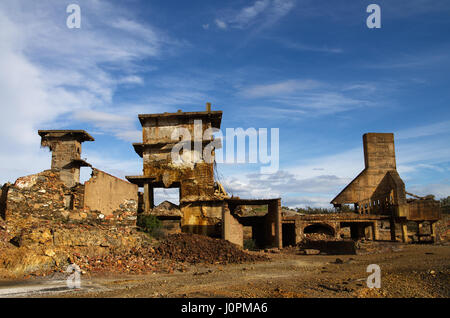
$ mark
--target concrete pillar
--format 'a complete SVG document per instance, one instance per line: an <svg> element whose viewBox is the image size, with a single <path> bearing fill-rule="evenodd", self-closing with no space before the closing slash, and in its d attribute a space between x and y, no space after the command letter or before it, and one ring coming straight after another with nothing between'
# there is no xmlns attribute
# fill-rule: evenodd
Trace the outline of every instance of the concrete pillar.
<svg viewBox="0 0 450 318"><path fill-rule="evenodd" d="M372 226L366 227L367 226L362 227L364 228L364 237L368 239L372 239L373 237L373 230ZM366 229L367 227L367 231Z"/></svg>
<svg viewBox="0 0 450 318"><path fill-rule="evenodd" d="M149 197L150 209L153 209L155 207L154 200L154 190L153 186L149 185Z"/></svg>
<svg viewBox="0 0 450 318"><path fill-rule="evenodd" d="M235 217L229 211L228 207L224 206L222 209L222 238L243 248L243 227Z"/></svg>
<svg viewBox="0 0 450 318"><path fill-rule="evenodd" d="M401 225L402 237L402 241L403 243L407 243L408 241L408 237L407 224L406 222L402 222Z"/></svg>
<svg viewBox="0 0 450 318"><path fill-rule="evenodd" d="M267 244L273 247L282 248L282 237L281 214L281 201L282 200L278 199L268 203L268 212L265 218L266 220L266 238Z"/></svg>
<svg viewBox="0 0 450 318"><path fill-rule="evenodd" d="M335 238L339 239L340 237L340 225L339 223L335 223Z"/></svg>
<svg viewBox="0 0 450 318"><path fill-rule="evenodd" d="M371 226L372 230L372 237L373 241L379 240L379 234L378 225L378 221L374 221Z"/></svg>
<svg viewBox="0 0 450 318"><path fill-rule="evenodd" d="M395 222L393 218L391 218L390 221L390 227L391 241L396 241L396 235Z"/></svg>
<svg viewBox="0 0 450 318"><path fill-rule="evenodd" d="M154 208L154 194L153 187L149 184L144 184L144 209L145 213L151 212L149 211Z"/></svg>
<svg viewBox="0 0 450 318"><path fill-rule="evenodd" d="M147 213L150 211L149 193L149 184L144 184L144 193L143 197L144 201L144 212Z"/></svg>
<svg viewBox="0 0 450 318"><path fill-rule="evenodd" d="M417 230L417 235L419 243L421 240L421 236L420 236L423 232L422 227L423 229L423 223L421 222L417 222L418 227Z"/></svg>
<svg viewBox="0 0 450 318"><path fill-rule="evenodd" d="M436 243L436 229L435 222L430 222L430 231L431 237L434 243L435 241Z"/></svg>
<svg viewBox="0 0 450 318"><path fill-rule="evenodd" d="M366 227L364 223L360 223L362 224L358 224L358 233L359 239L364 238L366 238L365 231L365 229Z"/></svg>
<svg viewBox="0 0 450 318"><path fill-rule="evenodd" d="M298 244L303 240L303 229L304 227L303 222L299 221L301 220L296 219L295 222L295 235L296 235L295 239L295 243Z"/></svg>

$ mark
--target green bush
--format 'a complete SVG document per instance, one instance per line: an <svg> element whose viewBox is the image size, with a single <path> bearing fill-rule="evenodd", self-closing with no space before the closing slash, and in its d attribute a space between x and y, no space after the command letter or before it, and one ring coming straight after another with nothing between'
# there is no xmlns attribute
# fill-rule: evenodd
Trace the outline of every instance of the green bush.
<svg viewBox="0 0 450 318"><path fill-rule="evenodd" d="M251 239L246 239L248 240L244 240L243 247L244 249L251 250L256 250L256 241Z"/></svg>
<svg viewBox="0 0 450 318"><path fill-rule="evenodd" d="M139 215L137 219L137 225L142 228L143 231L153 236L159 236L162 226L161 222L156 216L152 215Z"/></svg>

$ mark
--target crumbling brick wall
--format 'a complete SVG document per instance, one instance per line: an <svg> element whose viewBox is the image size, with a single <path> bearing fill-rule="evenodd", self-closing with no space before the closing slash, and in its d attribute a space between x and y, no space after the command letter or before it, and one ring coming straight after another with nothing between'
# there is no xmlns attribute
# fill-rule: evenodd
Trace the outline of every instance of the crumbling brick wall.
<svg viewBox="0 0 450 318"><path fill-rule="evenodd" d="M114 226L134 226L136 221L137 209L137 190L136 193L136 200L126 200L116 205L114 209L107 214L103 214L103 210L93 210L85 207L85 185L79 184L71 188L67 187L61 179L59 170L46 170L40 173L19 178L13 185L8 184L2 187L3 207L2 212L7 222L9 230L13 232L19 232L24 228L38 224L42 224L46 222L58 222L64 224L68 223L81 224L102 224ZM114 195L114 189L104 189L105 192L111 191L110 195Z"/></svg>

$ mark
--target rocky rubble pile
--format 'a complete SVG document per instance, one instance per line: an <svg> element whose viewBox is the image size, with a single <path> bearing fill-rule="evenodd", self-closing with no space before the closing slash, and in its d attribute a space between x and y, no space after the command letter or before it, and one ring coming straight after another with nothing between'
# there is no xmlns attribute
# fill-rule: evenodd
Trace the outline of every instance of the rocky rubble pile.
<svg viewBox="0 0 450 318"><path fill-rule="evenodd" d="M37 221L37 224L52 222L95 225L96 224L102 224L113 227L117 226L124 227L135 225L136 219L137 204L136 200L124 200L112 213L105 215L100 211L92 210L84 205L85 193L85 184L78 184L70 188L65 185L61 180L61 172L54 170L46 170L37 174L22 177L18 178L14 184L5 184L1 189L1 194L2 200L0 207L1 217L7 221L10 233L14 236L23 228L26 220L31 218ZM97 173L96 169L92 170Z"/></svg>
<svg viewBox="0 0 450 318"><path fill-rule="evenodd" d="M4 222L0 217L0 248L7 245L10 239L10 235L8 233L6 229L6 222Z"/></svg>
<svg viewBox="0 0 450 318"><path fill-rule="evenodd" d="M173 261L161 259L155 252L154 248L150 247L136 248L132 248L128 250L112 250L105 254L101 255L89 256L83 253L74 253L70 260L79 266L83 274L87 273L91 274L96 273L118 273L141 274L154 272L171 273L175 271L186 271L186 265L177 263Z"/></svg>
<svg viewBox="0 0 450 318"><path fill-rule="evenodd" d="M204 236L192 234L174 234L169 236L156 247L146 244L129 249L120 248L107 250L109 251L101 255L93 255L86 252L73 253L70 258L70 262L77 264L83 273L119 273L142 274L152 272L172 273L175 271L186 271L187 264L207 263L208 264L225 264L251 262L268 260L266 257L258 255L252 255L243 251L233 244L221 239L215 239Z"/></svg>
<svg viewBox="0 0 450 318"><path fill-rule="evenodd" d="M187 265L200 263L215 264L224 264L263 261L268 259L260 255L253 255L245 252L235 245L227 241L194 234L178 234L170 235L155 248L155 242L145 239L147 235L141 232L130 233L126 230L113 233L110 229L96 227L65 225L58 229L40 228L24 232L14 245L4 241L5 245L0 247L0 276L28 277L33 276L46 276L60 272L65 272L69 264L76 264L84 274L110 274L117 273L140 274L156 272L169 273L176 271L186 271Z"/></svg>
<svg viewBox="0 0 450 318"><path fill-rule="evenodd" d="M160 257L177 261L178 262L185 262L193 264L199 263L220 264L224 264L250 262L261 261L267 260L267 258L261 255L253 255L245 252L233 244L225 240L212 238L194 234L172 234L156 248L156 252Z"/></svg>

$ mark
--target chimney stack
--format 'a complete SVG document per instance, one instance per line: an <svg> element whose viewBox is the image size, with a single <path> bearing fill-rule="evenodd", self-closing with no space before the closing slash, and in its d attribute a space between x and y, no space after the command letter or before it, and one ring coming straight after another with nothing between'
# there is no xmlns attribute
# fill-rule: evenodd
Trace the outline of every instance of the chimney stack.
<svg viewBox="0 0 450 318"><path fill-rule="evenodd" d="M207 112L211 112L211 103L207 102L206 105L206 110Z"/></svg>

